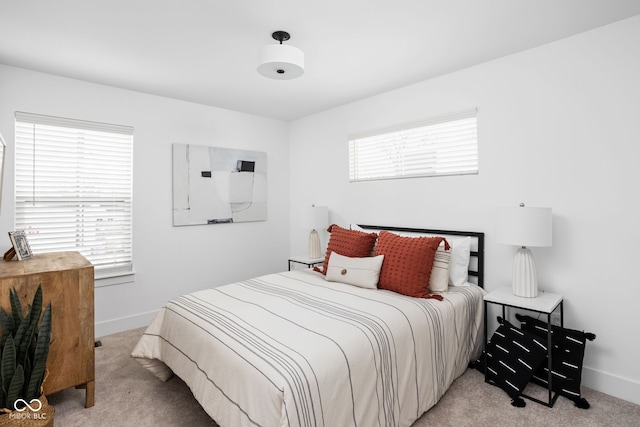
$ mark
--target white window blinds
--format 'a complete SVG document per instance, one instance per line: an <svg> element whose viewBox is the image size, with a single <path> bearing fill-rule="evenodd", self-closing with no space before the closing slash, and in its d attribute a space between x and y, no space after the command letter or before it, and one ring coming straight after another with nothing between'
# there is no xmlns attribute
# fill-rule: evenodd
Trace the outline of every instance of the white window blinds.
<svg viewBox="0 0 640 427"><path fill-rule="evenodd" d="M132 164L133 128L128 127L16 112L15 195L15 228L26 232L29 243L33 252L80 251L94 266L96 278L121 275L132 272Z"/></svg>
<svg viewBox="0 0 640 427"><path fill-rule="evenodd" d="M471 111L439 118L349 137L349 172L351 181L358 181L425 176L472 174L478 173L477 112Z"/></svg>

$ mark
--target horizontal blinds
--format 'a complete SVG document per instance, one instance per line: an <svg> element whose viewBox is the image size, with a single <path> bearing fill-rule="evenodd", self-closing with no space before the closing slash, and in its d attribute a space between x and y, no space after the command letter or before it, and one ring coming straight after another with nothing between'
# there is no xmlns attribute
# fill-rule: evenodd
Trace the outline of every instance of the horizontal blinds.
<svg viewBox="0 0 640 427"><path fill-rule="evenodd" d="M476 110L468 112L368 133L349 136L349 160L351 181L439 175L473 174L478 172L478 147Z"/></svg>
<svg viewBox="0 0 640 427"><path fill-rule="evenodd" d="M32 252L80 251L94 266L98 277L107 276L132 270L132 160L133 128L23 113L16 113L15 194L16 209L15 228L26 232Z"/></svg>

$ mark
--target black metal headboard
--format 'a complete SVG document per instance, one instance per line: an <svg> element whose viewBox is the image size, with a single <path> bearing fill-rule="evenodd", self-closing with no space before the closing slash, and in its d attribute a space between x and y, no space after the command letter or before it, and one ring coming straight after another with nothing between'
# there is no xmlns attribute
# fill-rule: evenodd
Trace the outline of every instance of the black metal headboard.
<svg viewBox="0 0 640 427"><path fill-rule="evenodd" d="M471 259L468 274L477 280L477 285L484 288L484 233L480 232L474 232L450 230L441 230L414 228L386 226L365 225L357 224L358 227L368 230L383 230L404 233L431 235L435 235L444 237L453 236L471 237Z"/></svg>

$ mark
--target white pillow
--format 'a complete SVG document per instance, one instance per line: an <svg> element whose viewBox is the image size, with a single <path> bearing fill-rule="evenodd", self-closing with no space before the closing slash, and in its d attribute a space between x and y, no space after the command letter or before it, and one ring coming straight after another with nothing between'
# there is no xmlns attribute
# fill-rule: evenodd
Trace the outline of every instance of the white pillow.
<svg viewBox="0 0 640 427"><path fill-rule="evenodd" d="M429 286L430 292L444 292L448 291L451 253L451 249L445 251L445 243L443 240L439 245L435 254L430 279Z"/></svg>
<svg viewBox="0 0 640 427"><path fill-rule="evenodd" d="M369 257L357 258L347 257L332 251L329 259L325 278L327 281L340 282L365 288L376 289L378 282L384 255Z"/></svg>
<svg viewBox="0 0 640 427"><path fill-rule="evenodd" d="M470 259L471 243L471 237L465 237L463 238L453 238L447 239L452 249L451 254L451 258L449 270L449 284L453 286L468 286L468 271Z"/></svg>

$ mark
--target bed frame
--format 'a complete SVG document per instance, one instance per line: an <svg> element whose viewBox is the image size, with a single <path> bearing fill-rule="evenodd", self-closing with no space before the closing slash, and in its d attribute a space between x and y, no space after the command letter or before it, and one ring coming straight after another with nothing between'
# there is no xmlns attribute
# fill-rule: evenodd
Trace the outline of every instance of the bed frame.
<svg viewBox="0 0 640 427"><path fill-rule="evenodd" d="M468 271L471 281L484 289L484 232L475 232L448 230L442 230L400 227L387 226L365 225L357 224L357 227L367 230L376 231L384 230L411 235L411 234L422 235L435 235L445 237L471 237L471 258Z"/></svg>

